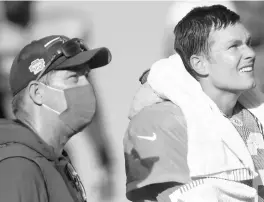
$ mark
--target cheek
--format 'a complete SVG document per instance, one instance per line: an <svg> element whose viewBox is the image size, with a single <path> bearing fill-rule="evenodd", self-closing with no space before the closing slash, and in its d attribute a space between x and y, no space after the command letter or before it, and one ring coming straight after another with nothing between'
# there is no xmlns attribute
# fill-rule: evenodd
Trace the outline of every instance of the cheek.
<svg viewBox="0 0 264 202"><path fill-rule="evenodd" d="M215 54L217 55L215 57L217 61L216 62L217 66L222 70L227 70L227 71L231 70L235 70L236 71L239 65L241 57L241 55L237 53L226 52L224 53Z"/></svg>
<svg viewBox="0 0 264 202"><path fill-rule="evenodd" d="M54 78L50 83L50 85L58 89L66 89L67 87L67 85L66 81L60 78Z"/></svg>
<svg viewBox="0 0 264 202"><path fill-rule="evenodd" d="M226 85L227 84L229 84L236 80L235 78L238 76L238 68L240 60L240 57L236 54L220 53L216 53L218 54L214 54L213 59L211 62L210 73L209 72L211 82L216 86L220 88Z"/></svg>

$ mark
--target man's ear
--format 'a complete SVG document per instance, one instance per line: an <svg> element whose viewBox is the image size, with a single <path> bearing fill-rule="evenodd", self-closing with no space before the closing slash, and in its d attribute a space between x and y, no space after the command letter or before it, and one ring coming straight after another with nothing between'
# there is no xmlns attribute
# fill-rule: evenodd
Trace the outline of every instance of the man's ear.
<svg viewBox="0 0 264 202"><path fill-rule="evenodd" d="M208 71L206 63L204 56L200 55L192 55L190 59L190 63L194 71L198 73L199 75L204 76L208 75Z"/></svg>
<svg viewBox="0 0 264 202"><path fill-rule="evenodd" d="M31 99L35 104L40 105L42 104L44 89L43 88L40 84L40 83L35 81L31 81L28 86L28 89L29 95Z"/></svg>

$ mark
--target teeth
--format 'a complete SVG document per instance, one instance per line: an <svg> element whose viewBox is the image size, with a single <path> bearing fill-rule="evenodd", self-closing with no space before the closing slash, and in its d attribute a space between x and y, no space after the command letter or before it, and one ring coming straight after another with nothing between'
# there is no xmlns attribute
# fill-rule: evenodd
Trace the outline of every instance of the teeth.
<svg viewBox="0 0 264 202"><path fill-rule="evenodd" d="M251 67L246 67L239 70L241 72L249 72L253 70L253 68Z"/></svg>

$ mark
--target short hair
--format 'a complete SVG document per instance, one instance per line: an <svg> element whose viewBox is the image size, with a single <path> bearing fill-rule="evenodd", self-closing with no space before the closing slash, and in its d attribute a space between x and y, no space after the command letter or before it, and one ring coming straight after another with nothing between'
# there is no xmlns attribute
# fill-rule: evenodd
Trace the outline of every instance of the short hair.
<svg viewBox="0 0 264 202"><path fill-rule="evenodd" d="M191 56L195 54L201 54L203 53L209 57L210 45L208 41L211 30L219 30L228 26L233 25L240 22L240 16L234 12L228 9L222 5L215 5L209 6L197 7L191 10L176 26L174 30L175 39L174 46L175 51L180 55L182 59L186 69L193 77L202 76L192 69L190 62Z"/></svg>
<svg viewBox="0 0 264 202"><path fill-rule="evenodd" d="M25 109L25 102L26 88L25 88L22 90L17 94L13 97L12 102L12 109L14 116L18 119L20 118L16 115L19 113L27 113ZM49 85L51 80L51 75L54 74L55 71L53 70L49 72L42 77L41 77L39 81L45 84L45 85Z"/></svg>

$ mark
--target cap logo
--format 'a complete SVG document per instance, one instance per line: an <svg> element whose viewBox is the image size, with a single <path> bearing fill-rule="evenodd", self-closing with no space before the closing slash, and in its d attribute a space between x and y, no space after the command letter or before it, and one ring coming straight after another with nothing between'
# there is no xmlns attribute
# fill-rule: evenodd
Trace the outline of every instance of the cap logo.
<svg viewBox="0 0 264 202"><path fill-rule="evenodd" d="M43 58L41 59L37 59L31 62L31 65L29 67L30 72L33 72L34 74L35 75L42 71L43 70L45 66L45 62Z"/></svg>

